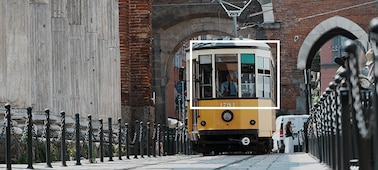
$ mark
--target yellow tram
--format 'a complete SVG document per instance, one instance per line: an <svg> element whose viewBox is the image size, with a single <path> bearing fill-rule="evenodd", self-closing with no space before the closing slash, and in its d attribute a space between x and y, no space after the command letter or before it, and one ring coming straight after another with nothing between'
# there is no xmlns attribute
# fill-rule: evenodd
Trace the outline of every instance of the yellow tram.
<svg viewBox="0 0 378 170"><path fill-rule="evenodd" d="M187 52L187 67L186 76L192 80L188 82L190 102L188 104L188 127L189 135L192 145L194 151L205 154L228 152L249 152L261 154L270 152L272 148L272 134L275 128L275 121L276 115L274 107L276 106L277 99L276 90L276 75L275 65L270 46L266 43L243 40L228 40L203 43L192 43L191 50Z"/></svg>

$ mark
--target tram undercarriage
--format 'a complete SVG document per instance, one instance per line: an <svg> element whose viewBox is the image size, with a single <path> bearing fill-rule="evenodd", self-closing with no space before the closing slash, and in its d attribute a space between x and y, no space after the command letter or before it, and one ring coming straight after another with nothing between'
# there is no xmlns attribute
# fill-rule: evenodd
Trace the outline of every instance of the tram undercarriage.
<svg viewBox="0 0 378 170"><path fill-rule="evenodd" d="M240 131L213 131L201 132L208 135L201 135L197 141L192 141L194 151L208 155L212 153L216 154L236 152L241 153L264 154L269 153L273 146L272 139L269 137L261 137L259 138L256 132L247 134L239 133ZM247 130L250 131L252 130ZM253 130L256 131L258 130Z"/></svg>

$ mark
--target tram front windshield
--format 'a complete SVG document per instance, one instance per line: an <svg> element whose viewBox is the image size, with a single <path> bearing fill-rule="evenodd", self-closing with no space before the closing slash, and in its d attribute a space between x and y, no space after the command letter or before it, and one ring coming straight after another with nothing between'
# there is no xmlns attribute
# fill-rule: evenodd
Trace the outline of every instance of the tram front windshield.
<svg viewBox="0 0 378 170"><path fill-rule="evenodd" d="M201 99L212 98L252 98L257 97L270 98L271 96L272 78L270 69L272 68L269 58L256 56L253 54L218 54L214 55L203 55L199 56L199 69L200 79L199 94Z"/></svg>

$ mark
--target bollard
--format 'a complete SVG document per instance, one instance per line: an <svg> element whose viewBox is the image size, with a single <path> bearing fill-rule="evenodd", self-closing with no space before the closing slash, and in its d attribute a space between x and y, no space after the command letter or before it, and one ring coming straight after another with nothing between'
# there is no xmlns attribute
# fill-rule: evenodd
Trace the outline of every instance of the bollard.
<svg viewBox="0 0 378 170"><path fill-rule="evenodd" d="M10 109L11 107L9 103L7 103L6 105L5 103L6 112L5 116L7 120L5 121L7 122L6 127L6 159L7 169L10 170L11 170L11 114Z"/></svg>
<svg viewBox="0 0 378 170"><path fill-rule="evenodd" d="M113 134L112 129L112 119L110 116L108 119L108 143L109 157L109 161L113 161L113 153L112 138Z"/></svg>
<svg viewBox="0 0 378 170"><path fill-rule="evenodd" d="M32 128L33 124L32 119L32 107L28 107L27 110L28 120L27 125L28 129L27 134L28 134L27 138L28 152L28 164L27 168L30 169L34 169L32 165L33 163L33 159L32 146L33 148L32 139Z"/></svg>
<svg viewBox="0 0 378 170"><path fill-rule="evenodd" d="M60 114L61 116L61 152L62 162L62 166L67 166L66 163L67 158L66 157L67 148L66 145L66 138L65 140L66 135L65 118L65 112L63 111L62 110Z"/></svg>
<svg viewBox="0 0 378 170"><path fill-rule="evenodd" d="M125 137L126 145L125 143L126 147L125 145L126 149L125 148L126 152L126 158L129 159L130 159L129 155L130 151L129 148L129 144L128 129L128 123L125 123Z"/></svg>
<svg viewBox="0 0 378 170"><path fill-rule="evenodd" d="M104 162L104 149L103 151L104 144L104 140L103 142L104 137L103 130L103 119L101 118L99 119L100 125L99 129L100 143L100 162Z"/></svg>
<svg viewBox="0 0 378 170"><path fill-rule="evenodd" d="M146 133L146 149L147 153L146 153L149 158L150 156L150 122L147 122Z"/></svg>
<svg viewBox="0 0 378 170"><path fill-rule="evenodd" d="M118 130L119 128L118 133L118 159L121 160L122 160L122 151L121 153L122 149L122 129L121 118L118 118L118 123L119 127Z"/></svg>
<svg viewBox="0 0 378 170"><path fill-rule="evenodd" d="M76 165L81 165L80 158L80 126L79 117L79 113L76 113L75 116L75 136L76 142L75 140L76 144Z"/></svg>
<svg viewBox="0 0 378 170"><path fill-rule="evenodd" d="M138 120L135 120L134 136L133 142L132 142L134 145L134 155L135 153L134 158L135 159L139 158L137 157L138 153L138 141L140 140L136 140L138 132L139 126L138 128L139 122Z"/></svg>
<svg viewBox="0 0 378 170"><path fill-rule="evenodd" d="M92 135L93 137L92 132L92 117L89 113L88 118L88 132L87 130L88 136L88 159L90 163L94 163L92 155L92 146L93 148L92 144L93 146Z"/></svg>
<svg viewBox="0 0 378 170"><path fill-rule="evenodd" d="M143 154L144 156L143 149L144 149L143 142L143 123L144 122L140 121L139 132L139 140L140 148L139 146L141 158L144 158Z"/></svg>
<svg viewBox="0 0 378 170"><path fill-rule="evenodd" d="M51 162L51 153L50 148L51 150L50 145L51 145L50 136L50 111L47 107L45 110L46 115L45 126L46 142L46 161L47 167L52 167Z"/></svg>

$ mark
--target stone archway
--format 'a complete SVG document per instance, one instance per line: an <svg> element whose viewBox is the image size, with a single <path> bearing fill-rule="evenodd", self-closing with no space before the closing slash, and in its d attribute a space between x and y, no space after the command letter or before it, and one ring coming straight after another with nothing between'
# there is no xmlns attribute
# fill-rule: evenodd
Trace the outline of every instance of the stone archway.
<svg viewBox="0 0 378 170"><path fill-rule="evenodd" d="M167 108L173 103L166 103L169 96L168 91L172 89L170 80L173 65L172 64L177 50L181 48L184 41L195 36L210 34L218 36L227 36L234 35L234 30L233 19L229 17L219 4L215 3L200 2L204 5L198 6L193 6L185 1L176 0L175 3L167 4L164 2L154 2L153 7L154 14L152 23L153 25L153 50L153 89L156 93L155 106L157 118L157 122L165 122L164 119L168 113ZM252 28L254 29L243 29L238 31L238 35L245 37L262 37L261 29L257 30L252 27L263 25L268 26L274 24L273 5L271 0L258 0L252 2L248 8L239 16L237 20L240 27ZM181 5L180 2L186 2ZM257 34L258 30L261 34Z"/></svg>
<svg viewBox="0 0 378 170"><path fill-rule="evenodd" d="M160 77L160 79L156 78L154 88L156 91L158 99L156 101L156 115L161 115L160 119L164 119L167 114L167 107L170 105L167 103L168 89L167 84L170 78L170 72L175 54L175 52L181 48L181 44L186 40L191 38L195 36L209 34L217 35L228 36L233 34L232 20L230 19L207 17L203 18L199 18L188 20L176 24L164 30L161 29L154 32L154 47L158 47L160 49L154 49L154 57L155 77Z"/></svg>
<svg viewBox="0 0 378 170"><path fill-rule="evenodd" d="M297 61L297 69L305 69L310 67L312 60L316 53L324 43L336 35L341 35L351 39L357 40L361 42L365 49L367 48L368 36L364 29L362 29L359 25L352 21L346 18L339 16L335 16L325 20L316 26L306 37L299 51Z"/></svg>

